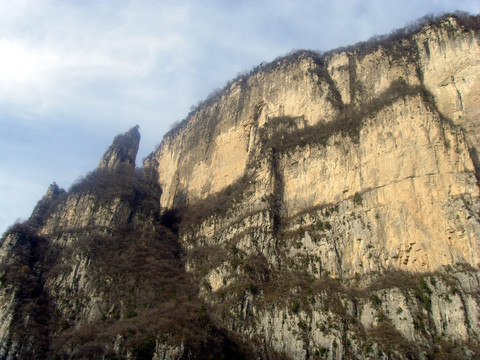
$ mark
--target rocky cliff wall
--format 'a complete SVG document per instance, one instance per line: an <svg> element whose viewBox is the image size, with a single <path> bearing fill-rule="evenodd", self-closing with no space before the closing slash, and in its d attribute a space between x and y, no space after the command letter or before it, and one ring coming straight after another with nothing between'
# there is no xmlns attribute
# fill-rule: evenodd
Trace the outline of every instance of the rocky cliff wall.
<svg viewBox="0 0 480 360"><path fill-rule="evenodd" d="M307 52L277 60L274 64L259 68L253 75L234 81L224 92L203 104L190 118L186 125L166 138L152 158L156 160L160 184L164 192L161 205L167 208L173 205L176 194L180 193L189 201L205 197L222 189L244 174L252 150L262 146L258 133L271 118L290 117L297 119L297 127L332 121L348 106L366 106L372 100L378 99L395 82L400 80L411 86L423 86L432 95L440 113L465 129L472 145L476 145L475 122L478 117L479 51L478 35L473 31L461 27L454 18L448 18L439 25L428 25L417 33L386 46L381 45L344 51L321 57Z"/></svg>
<svg viewBox="0 0 480 360"><path fill-rule="evenodd" d="M117 136L101 160L98 168L77 182L66 192L53 184L26 222L13 225L2 239L0 253L0 359L75 359L110 358L139 359L162 358L168 359L216 357L243 358L244 354L256 354L255 348L245 351L241 341L233 341L228 331L212 322L210 311L198 296L198 289L186 272L181 248L174 230L174 221L160 214L158 203L160 192L155 175L146 169L135 169L134 164L139 138L138 128L133 128L127 133Z"/></svg>
<svg viewBox="0 0 480 360"><path fill-rule="evenodd" d="M250 77L236 81L221 95L202 106L178 132L167 137L145 166L155 163L163 193L160 204L166 208L207 197L231 186L244 175L255 181L255 189L246 200L255 209L261 208L261 200L275 195L278 215L286 219L314 208L340 205L356 196L362 198L362 210L356 214L364 229L342 224L350 214L341 212L333 221L336 235L341 243L344 267L350 274L388 267L429 271L451 263L466 262L476 267L479 261L478 190L476 183L476 131L480 49L477 34L457 24L455 18L448 18L440 24L426 26L415 34L396 42L318 57L310 53L301 53L291 58L278 60L275 66L261 68ZM365 245L375 247L377 265L366 265ZM274 150L274 164L263 161L270 148ZM455 86L453 80L456 76L461 85ZM202 142L194 139L214 139Z"/></svg>
<svg viewBox="0 0 480 360"><path fill-rule="evenodd" d="M241 359L385 359L474 358L480 356L479 204L478 115L479 42L478 27L464 27L465 19L448 17L414 31L322 55L301 51L262 66L236 80L197 108L182 125L171 131L141 169L134 169L139 140L138 126L115 138L96 169L65 191L53 184L25 223L13 225L1 240L0 256L0 359L32 358L77 359L95 358L158 359L197 359L218 358Z"/></svg>
<svg viewBox="0 0 480 360"><path fill-rule="evenodd" d="M250 78L237 80L220 96L203 105L184 127L169 136L145 165L155 164L164 193L160 203L165 209L189 203L180 228L180 240L187 251L187 268L202 286L202 295L214 305L226 308L221 321L229 328L254 339L258 336L276 350L294 358L308 358L314 354L322 358L388 358L380 341L384 330L388 338L405 339L396 356L409 357L407 352L441 354L448 340L470 345L478 342L478 269L480 253L477 130L479 41L477 32L462 27L453 17L438 24L426 26L410 36L382 45L360 47L319 57L307 52L276 62L277 66L261 68ZM241 114L220 136L223 142L231 142L234 153L215 145L207 151L196 151L202 144L189 140L198 129L195 124L205 124L207 111L222 119L230 116L221 107L232 100L230 91L235 88L246 95ZM284 275L298 272L308 275L315 285L327 278L339 279L350 289L359 286L364 293L339 292L346 300L332 315L321 293ZM395 282L375 290L371 287L387 269L425 274L430 279L404 285ZM210 161L220 155L236 166L236 171L216 172L223 168ZM181 152L196 154L195 166L202 168L201 175L185 165ZM272 295L271 282L286 283L283 294ZM291 306L305 301L309 304L301 317ZM284 78L289 79L289 101L283 98ZM164 154L170 155L173 148L178 157L166 165ZM257 85L256 79L275 81L267 87ZM317 325L316 331L312 319L324 319L324 327ZM222 180L212 187L210 183L218 174ZM368 343L372 337L378 339L372 349ZM473 356L470 350L455 356ZM313 300L304 289L310 288Z"/></svg>
<svg viewBox="0 0 480 360"><path fill-rule="evenodd" d="M243 175L251 153L258 145L258 129L270 118L300 114L311 123L332 117L336 110L327 99L331 95L328 83L320 82L319 75L313 72L315 68L314 60L308 57L301 56L297 62L281 61L270 71L261 71L254 75L234 82L222 93L198 108L191 116L188 122L182 130L166 137L155 154L146 162L147 166L154 162L160 175L159 182L163 190L161 205L166 208L206 196L218 192Z"/></svg>

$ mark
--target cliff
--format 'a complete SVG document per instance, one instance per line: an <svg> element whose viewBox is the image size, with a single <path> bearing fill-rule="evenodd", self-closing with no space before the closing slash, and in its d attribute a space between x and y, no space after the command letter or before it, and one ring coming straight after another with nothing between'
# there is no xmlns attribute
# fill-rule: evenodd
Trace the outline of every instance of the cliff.
<svg viewBox="0 0 480 360"><path fill-rule="evenodd" d="M165 208L181 205L182 201L193 202L223 190L243 176L255 181L255 195L248 198L242 207L254 211L265 209L260 200L271 195L277 197L279 216L289 219L316 208L346 204L357 194L362 197L362 209L357 209L361 222L370 225L371 231L337 229L346 246L343 261L348 264L350 274L392 266L408 270L431 271L449 263L464 262L477 266L479 260L477 224L471 213L465 213L456 220L454 213L465 207L457 202L468 201L472 213L478 207L475 171L478 121L479 49L477 35L457 25L454 18L448 18L439 25L427 25L418 32L397 42L323 56L304 52L278 61L275 65L260 69L249 77L237 80L212 103L202 106L176 136L167 137L146 165L155 164L163 194L160 205ZM364 258L367 243L359 244L355 238L374 239L377 254L399 254L372 265ZM471 246L464 247L466 237L472 239ZM360 256L356 261L352 254Z"/></svg>
<svg viewBox="0 0 480 360"><path fill-rule="evenodd" d="M52 184L26 223L13 225L3 237L0 252L0 358L101 358L162 359L241 358L286 359L471 358L480 355L480 221L479 180L480 66L479 17L447 16L432 22L352 47L321 54L303 50L259 67L229 83L224 90L198 106L181 125L171 131L139 170L134 167L140 138L138 127L116 137L94 171L65 191Z"/></svg>

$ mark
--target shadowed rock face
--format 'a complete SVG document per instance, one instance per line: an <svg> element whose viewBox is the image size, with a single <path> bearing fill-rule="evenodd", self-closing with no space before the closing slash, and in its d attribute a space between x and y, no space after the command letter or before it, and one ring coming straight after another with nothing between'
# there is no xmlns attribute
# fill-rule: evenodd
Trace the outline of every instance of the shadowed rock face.
<svg viewBox="0 0 480 360"><path fill-rule="evenodd" d="M480 19L476 17L446 17L414 31L322 55L302 51L267 64L230 83L223 91L199 106L180 127L172 130L139 170L134 168L140 137L138 126L116 137L96 169L66 191L53 184L25 223L13 225L2 238L0 253L0 358L111 359L405 359L450 358L467 359L480 357L480 215L478 136L480 100Z"/></svg>

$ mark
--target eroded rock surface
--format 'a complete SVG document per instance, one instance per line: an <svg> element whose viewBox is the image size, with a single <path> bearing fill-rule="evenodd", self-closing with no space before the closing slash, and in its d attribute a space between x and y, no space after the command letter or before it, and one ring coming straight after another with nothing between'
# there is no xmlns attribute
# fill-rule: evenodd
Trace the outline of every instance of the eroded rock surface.
<svg viewBox="0 0 480 360"><path fill-rule="evenodd" d="M231 82L225 89L203 103L182 124L166 135L158 149L147 158L142 169L134 169L140 138L138 126L115 138L96 169L65 191L53 184L25 223L13 225L3 237L0 249L0 359L32 358L79 359L85 358L168 359L238 358L267 359L381 359L479 358L480 310L480 212L479 190L480 54L478 18L448 16L409 33L323 54L301 51L266 64Z"/></svg>

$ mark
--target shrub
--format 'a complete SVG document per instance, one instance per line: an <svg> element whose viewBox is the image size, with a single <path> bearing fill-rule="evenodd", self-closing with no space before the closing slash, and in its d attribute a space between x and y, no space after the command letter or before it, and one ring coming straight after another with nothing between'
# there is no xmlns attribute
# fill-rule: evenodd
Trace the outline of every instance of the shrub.
<svg viewBox="0 0 480 360"><path fill-rule="evenodd" d="M35 207L33 211L31 216L28 221L33 227L37 228L43 225L52 213L53 214L60 204L66 200L68 193L63 189L59 188L55 181L49 188L50 196L49 198L45 197L40 200Z"/></svg>
<svg viewBox="0 0 480 360"><path fill-rule="evenodd" d="M381 349L388 352L395 351L406 356L406 358L416 358L417 353L415 345L409 341L392 325L390 321L383 321L379 322L378 326L374 328L368 330L368 339L377 343Z"/></svg>
<svg viewBox="0 0 480 360"><path fill-rule="evenodd" d="M375 308L379 308L382 304L382 300L377 296L379 295L373 295L370 299L372 303L372 304Z"/></svg>
<svg viewBox="0 0 480 360"><path fill-rule="evenodd" d="M221 191L193 204L182 204L174 210L177 215L181 220L182 227L186 229L190 228L201 222L210 216L217 214L224 214L227 209L231 207L233 203L241 200L244 195L244 193L250 184L251 180L249 176L244 175Z"/></svg>
<svg viewBox="0 0 480 360"><path fill-rule="evenodd" d="M133 350L134 359L137 360L149 360L153 357L156 345L156 340L151 336L147 336L143 342L139 345L136 346Z"/></svg>
<svg viewBox="0 0 480 360"><path fill-rule="evenodd" d="M114 170L98 168L77 181L70 187L69 192L75 194L90 194L94 195L100 200L104 202L110 202L117 198L126 199L131 199L134 195L133 187L135 179L135 175L134 168L129 164L121 164Z"/></svg>
<svg viewBox="0 0 480 360"><path fill-rule="evenodd" d="M247 287L247 290L253 295L259 294L258 293L258 289L256 285L252 282L250 282Z"/></svg>
<svg viewBox="0 0 480 360"><path fill-rule="evenodd" d="M291 307L292 312L295 314L297 314L299 312L300 308L300 302L297 300L293 300Z"/></svg>
<svg viewBox="0 0 480 360"><path fill-rule="evenodd" d="M137 312L136 312L132 309L128 311L124 316L125 319L129 319L133 318L137 316Z"/></svg>
<svg viewBox="0 0 480 360"><path fill-rule="evenodd" d="M360 193L356 192L354 195L353 200L354 204L360 206L362 205L362 197Z"/></svg>
<svg viewBox="0 0 480 360"><path fill-rule="evenodd" d="M5 290L12 289L14 298L12 302L13 310L12 324L9 333L5 335L8 340L17 342L20 346L19 352L28 358L46 358L49 344L50 316L53 307L48 293L44 288L43 272L48 272L52 264L49 258L50 244L46 239L38 235L29 221L15 224L6 231L5 235L13 237L12 247L9 251L9 259L0 265L0 274L2 274L2 285Z"/></svg>

